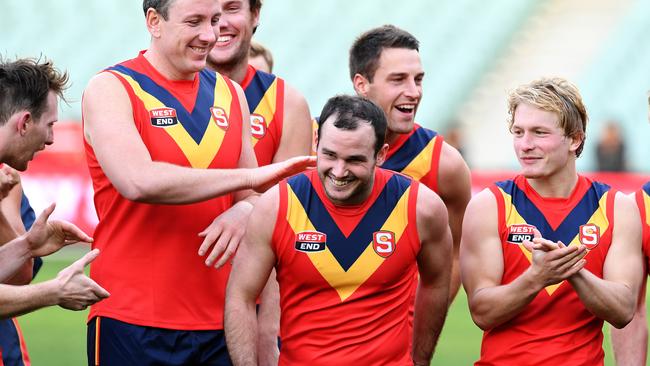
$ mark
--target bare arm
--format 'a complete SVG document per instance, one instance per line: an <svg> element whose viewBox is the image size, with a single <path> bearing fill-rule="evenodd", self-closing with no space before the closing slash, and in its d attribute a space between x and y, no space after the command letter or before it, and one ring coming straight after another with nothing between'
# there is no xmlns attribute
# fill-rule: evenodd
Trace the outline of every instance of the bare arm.
<svg viewBox="0 0 650 366"><path fill-rule="evenodd" d="M93 250L60 272L55 279L32 285L18 286L0 285L0 318L12 317L27 313L47 306L58 305L71 310L81 310L109 296L108 292L102 288L84 274L83 269L99 255L99 250Z"/></svg>
<svg viewBox="0 0 650 366"><path fill-rule="evenodd" d="M292 87L285 83L284 113L283 128L280 144L278 149L272 161L275 162L280 162L295 156L310 155L312 140L312 120L307 103L302 95Z"/></svg>
<svg viewBox="0 0 650 366"><path fill-rule="evenodd" d="M63 246L79 242L85 242L89 243L94 240L74 225L68 222L56 220L47 221L55 207L54 203L40 214L29 231L5 244L0 247L0 282L4 282L21 268L25 262L34 257L44 257L57 251Z"/></svg>
<svg viewBox="0 0 650 366"><path fill-rule="evenodd" d="M621 329L611 327L611 338L615 361L617 366L646 366L648 339L648 328L646 310L645 288L646 284L644 282L639 298L639 303L635 314L631 322Z"/></svg>
<svg viewBox="0 0 650 366"><path fill-rule="evenodd" d="M463 217L467 206L471 198L471 181L469 168L458 151L448 144L443 142L440 160L439 179L439 188L440 196L444 202L447 208L449 220L449 225L453 240L453 262L451 276L449 303L451 304L457 293L461 284L459 262L459 251L461 238Z"/></svg>
<svg viewBox="0 0 650 366"><path fill-rule="evenodd" d="M123 196L131 200L149 203L174 204L191 203L212 198L239 190L252 188L257 191L263 191L284 177L298 172L314 164L314 159L298 158L287 162L258 169L198 169L179 166L162 162L152 161L150 154L139 136L133 120L132 109L127 93L115 76L108 73L101 73L91 80L84 94L82 106L84 117L84 133L86 141L91 145L99 163L110 181Z"/></svg>
<svg viewBox="0 0 650 366"><path fill-rule="evenodd" d="M235 257L233 268L227 287L224 323L229 354L235 365L257 365L258 359L258 335L255 308L256 299L262 291L270 274L275 262L275 256L270 246L273 229L278 208L278 188L274 188L262 196L254 208L247 225L247 229L243 243Z"/></svg>
<svg viewBox="0 0 650 366"><path fill-rule="evenodd" d="M638 210L634 202L628 197L620 193L615 197L614 214L614 225L612 240L603 268L603 279L599 278L584 268L568 280L578 294L585 307L596 316L608 322L617 328L621 328L631 321L637 305L637 298L641 283L643 270L641 245L641 229Z"/></svg>
<svg viewBox="0 0 650 366"><path fill-rule="evenodd" d="M26 233L21 216L22 186L19 182L0 203L0 209L13 231L12 240L19 235ZM33 259L30 257L29 259L25 260L23 265L14 275L5 282L6 284L15 285L22 285L27 284L32 281L33 265Z"/></svg>
<svg viewBox="0 0 650 366"><path fill-rule="evenodd" d="M563 247L549 252L538 250L533 251L533 260L530 267L513 281L505 285L501 285L504 269L503 254L498 230L497 209L496 200L490 191L486 189L475 196L468 205L463 224L463 232L460 253L461 276L468 298L470 312L475 323L483 330L489 330L515 317L529 304L544 287L558 283L572 275L582 268L585 250L576 246Z"/></svg>
<svg viewBox="0 0 650 366"><path fill-rule="evenodd" d="M429 365L447 313L449 292L449 281L451 270L452 246L452 239L448 224L446 208L440 198L422 184L418 195L417 210L417 225L421 247L417 259L418 268L420 277L416 294L413 327L413 360L415 365Z"/></svg>
<svg viewBox="0 0 650 366"><path fill-rule="evenodd" d="M273 366L278 364L279 351L278 346L278 338L280 323L279 286L276 277L276 273L273 269L262 292L260 303L258 309L258 362L259 366Z"/></svg>

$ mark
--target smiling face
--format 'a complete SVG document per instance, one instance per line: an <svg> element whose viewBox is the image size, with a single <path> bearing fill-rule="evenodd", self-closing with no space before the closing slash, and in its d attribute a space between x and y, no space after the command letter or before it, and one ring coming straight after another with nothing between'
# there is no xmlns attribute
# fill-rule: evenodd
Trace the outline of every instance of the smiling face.
<svg viewBox="0 0 650 366"><path fill-rule="evenodd" d="M216 0L174 0L168 11L168 19L166 20L151 8L147 15L147 21L154 40L169 69L168 76L177 79L192 79L195 73L205 68L208 54L216 42L218 34L218 23L221 12L219 4Z"/></svg>
<svg viewBox="0 0 650 366"><path fill-rule="evenodd" d="M359 74L355 76L354 82L357 92L375 102L384 112L388 120L389 141L391 135L410 133L414 127L414 121L416 112L422 97L422 83L424 74L418 50L403 48L384 48L380 55L377 69L371 82Z"/></svg>
<svg viewBox="0 0 650 366"><path fill-rule="evenodd" d="M216 67L230 69L240 64L247 64L248 60L248 54L254 30L258 22L259 16L259 9L251 12L249 0L221 0L221 4L223 13L219 23L219 37L209 56L208 63Z"/></svg>
<svg viewBox="0 0 650 366"><path fill-rule="evenodd" d="M582 140L568 137L559 125L557 113L546 111L526 103L521 103L516 108L511 129L513 136L513 143L516 154L521 167L521 174L530 179L548 178L574 168L576 156L576 152Z"/></svg>
<svg viewBox="0 0 650 366"><path fill-rule="evenodd" d="M343 206L360 204L367 198L372 190L376 166L384 161L387 148L386 144L375 157L375 135L372 125L361 120L355 130L340 129L334 126L335 114L324 122L321 127L317 151L317 168L319 177L323 185L325 193L333 204Z"/></svg>

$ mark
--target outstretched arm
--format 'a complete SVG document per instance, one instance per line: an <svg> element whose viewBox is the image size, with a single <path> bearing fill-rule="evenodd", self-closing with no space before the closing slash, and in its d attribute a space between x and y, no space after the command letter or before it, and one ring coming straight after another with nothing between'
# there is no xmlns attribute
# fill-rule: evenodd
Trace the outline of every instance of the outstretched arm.
<svg viewBox="0 0 650 366"><path fill-rule="evenodd" d="M258 365L258 330L255 303L257 298L264 288L275 262L275 255L271 247L271 239L278 208L278 189L275 187L260 198L249 219L244 240L236 256L227 287L224 323L229 354L235 365Z"/></svg>
<svg viewBox="0 0 650 366"><path fill-rule="evenodd" d="M55 279L32 285L18 286L0 285L0 318L12 317L27 313L48 306L57 305L72 310L81 310L109 296L108 292L84 274L84 267L95 259L100 251L95 249L60 272Z"/></svg>
<svg viewBox="0 0 650 366"><path fill-rule="evenodd" d="M239 169L201 169L184 167L162 162L153 161L146 147L140 138L134 123L131 104L126 91L115 76L109 73L101 73L93 78L86 89L82 103L85 139L91 145L99 163L109 180L124 197L133 201L166 204L180 204L198 202L243 189L251 189L262 192L283 178L301 171L315 164L314 158L300 157L258 169L243 168Z"/></svg>
<svg viewBox="0 0 650 366"><path fill-rule="evenodd" d="M57 251L63 246L79 242L91 243L93 239L87 235L73 224L63 221L56 220L48 221L49 217L54 210L55 205L53 204L42 212L34 223L30 231L14 239L0 247L0 282L4 282L15 273L27 261L34 257L44 257Z"/></svg>
<svg viewBox="0 0 650 366"><path fill-rule="evenodd" d="M429 365L447 313L449 292L449 281L451 270L452 246L451 234L448 226L447 211L441 199L434 193L424 186L420 184L417 206L417 226L420 239L420 251L417 258L417 263L420 277L416 294L413 327L413 351L412 356L415 365Z"/></svg>

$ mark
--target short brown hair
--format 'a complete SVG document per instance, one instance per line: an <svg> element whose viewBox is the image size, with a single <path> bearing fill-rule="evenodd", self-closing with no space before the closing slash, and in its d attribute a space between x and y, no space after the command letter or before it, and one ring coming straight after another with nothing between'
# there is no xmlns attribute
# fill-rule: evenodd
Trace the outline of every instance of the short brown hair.
<svg viewBox="0 0 650 366"><path fill-rule="evenodd" d="M371 82L379 66L379 61L382 51L386 48L404 48L419 51L419 41L410 33L393 25L384 25L370 30L364 33L357 38L351 47L349 53L349 71L350 79L353 80L356 74L360 74Z"/></svg>
<svg viewBox="0 0 650 366"><path fill-rule="evenodd" d="M559 127L563 129L566 137L582 137L582 142L576 151L576 157L579 157L583 150L586 137L586 127L588 119L587 113L580 94L576 86L570 82L562 78L542 78L520 86L509 94L508 100L509 130L513 127L515 111L519 104L526 103L545 111L553 112L558 116L559 122Z"/></svg>
<svg viewBox="0 0 650 366"><path fill-rule="evenodd" d="M49 91L55 92L61 99L65 100L63 92L68 86L69 77L67 72L60 73L49 59L42 60L31 58L24 58L14 61L7 61L0 59L0 125L4 125L13 114L22 110L28 110L37 120L46 109Z"/></svg>

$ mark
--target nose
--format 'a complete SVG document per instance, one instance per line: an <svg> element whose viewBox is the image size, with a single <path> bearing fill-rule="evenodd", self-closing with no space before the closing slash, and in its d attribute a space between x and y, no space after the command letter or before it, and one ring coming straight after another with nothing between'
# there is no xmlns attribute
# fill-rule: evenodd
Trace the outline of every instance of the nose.
<svg viewBox="0 0 650 366"><path fill-rule="evenodd" d="M211 44L216 43L219 33L219 28L218 24L213 26L209 21L204 23L206 24L203 26L199 35L199 39L204 42L210 43Z"/></svg>
<svg viewBox="0 0 650 366"><path fill-rule="evenodd" d="M52 130L47 136L45 141L45 145L52 145L54 141L54 133Z"/></svg>
<svg viewBox="0 0 650 366"><path fill-rule="evenodd" d="M335 177L340 178L345 176L347 171L347 165L345 161L341 159L337 159L331 171L331 174Z"/></svg>
<svg viewBox="0 0 650 366"><path fill-rule="evenodd" d="M422 94L422 90L421 85L418 84L415 80L416 79L410 79L407 83L406 89L404 93L407 97L415 99L419 99L420 98Z"/></svg>
<svg viewBox="0 0 650 366"><path fill-rule="evenodd" d="M527 132L523 132L521 136L520 136L515 139L515 143L519 146L520 149L524 151L529 151L535 148L534 139L532 135L532 134Z"/></svg>

